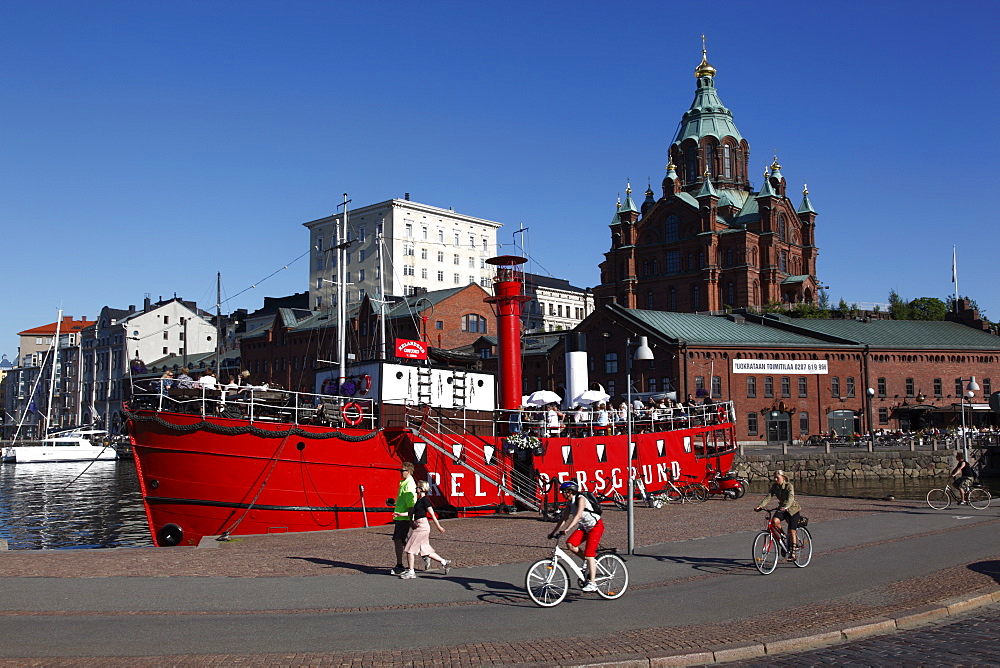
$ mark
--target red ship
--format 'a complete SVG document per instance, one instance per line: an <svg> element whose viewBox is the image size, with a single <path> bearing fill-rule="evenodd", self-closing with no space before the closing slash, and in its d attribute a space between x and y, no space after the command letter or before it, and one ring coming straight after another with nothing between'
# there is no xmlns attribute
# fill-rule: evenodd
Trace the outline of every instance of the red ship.
<svg viewBox="0 0 1000 668"><path fill-rule="evenodd" d="M548 481L574 479L594 491L627 493L629 471L651 491L665 486L668 480L702 480L711 472L728 472L736 449L731 403L689 407L635 425L616 435L598 426L589 436L548 436L546 425L532 422L533 413L522 411L520 341L523 257L505 256L488 260L498 268L491 301L498 318L499 375L420 361L373 361L352 365L349 371L318 373L315 394L248 388L235 391L191 389L143 392L135 388L128 406L128 427L149 526L156 546L195 545L205 537L354 528L390 522L401 462L415 462L418 476L432 483L431 498L442 515L462 516L498 512L513 507L539 511L544 505ZM587 380L568 379L568 389Z"/></svg>

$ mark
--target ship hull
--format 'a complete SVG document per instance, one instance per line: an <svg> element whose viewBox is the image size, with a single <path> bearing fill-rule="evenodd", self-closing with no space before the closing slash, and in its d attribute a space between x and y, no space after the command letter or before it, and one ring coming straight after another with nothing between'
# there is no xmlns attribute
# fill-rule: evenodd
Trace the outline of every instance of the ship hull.
<svg viewBox="0 0 1000 668"><path fill-rule="evenodd" d="M539 503L549 480L575 479L590 489L627 488L630 458L625 435L540 439L537 451L506 450L504 439L460 434L445 435L402 429L369 430L284 424L138 410L129 422L129 431L150 531L157 546L196 545L203 537L344 529L389 523L404 460L417 464L416 476L432 483L431 497L442 516L469 516L509 508L526 499ZM667 479L704 478L707 469L728 471L733 457L732 427L728 423L634 435L631 462L634 477L642 479L650 492L666 485Z"/></svg>

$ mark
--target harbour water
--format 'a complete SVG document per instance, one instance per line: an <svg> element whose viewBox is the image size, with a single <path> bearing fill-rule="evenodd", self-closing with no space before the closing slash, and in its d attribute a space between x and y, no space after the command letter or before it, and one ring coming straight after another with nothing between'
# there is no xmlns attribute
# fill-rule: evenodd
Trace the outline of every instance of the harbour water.
<svg viewBox="0 0 1000 668"><path fill-rule="evenodd" d="M9 550L96 548L152 546L141 499L134 462L127 459L110 461L51 463L6 463L0 466L0 537L7 540Z"/></svg>
<svg viewBox="0 0 1000 668"><path fill-rule="evenodd" d="M75 549L152 546L146 522L133 460L120 460L105 462L50 464L0 464L0 538L7 539L9 550L46 549ZM802 480L795 483L797 492L810 495L882 498L891 495L898 499L923 499L929 487L942 485L943 480L915 479L886 479L843 482ZM766 494L768 480L761 479L753 481L749 495L754 496ZM983 480L995 496L1000 495L1000 479Z"/></svg>

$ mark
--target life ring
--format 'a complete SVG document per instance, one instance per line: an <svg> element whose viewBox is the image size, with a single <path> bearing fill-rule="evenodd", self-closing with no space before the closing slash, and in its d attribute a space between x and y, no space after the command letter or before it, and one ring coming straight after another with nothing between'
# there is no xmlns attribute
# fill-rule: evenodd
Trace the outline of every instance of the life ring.
<svg viewBox="0 0 1000 668"><path fill-rule="evenodd" d="M356 402L352 401L347 403L342 407L341 412L343 419L348 425L355 426L359 425L363 421L364 413L362 406ZM356 411L356 414L351 415L351 411Z"/></svg>
<svg viewBox="0 0 1000 668"><path fill-rule="evenodd" d="M727 422L728 418L728 412L725 407L725 406L720 404L717 409L717 414L719 423Z"/></svg>
<svg viewBox="0 0 1000 668"><path fill-rule="evenodd" d="M370 375L365 374L359 379L360 393L362 395L367 395L371 388L372 380Z"/></svg>

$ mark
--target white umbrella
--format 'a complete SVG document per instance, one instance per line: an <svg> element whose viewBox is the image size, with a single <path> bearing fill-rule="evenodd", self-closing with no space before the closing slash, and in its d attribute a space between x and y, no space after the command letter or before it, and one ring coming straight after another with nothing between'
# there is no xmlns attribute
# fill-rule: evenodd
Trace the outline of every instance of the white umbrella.
<svg viewBox="0 0 1000 668"><path fill-rule="evenodd" d="M562 399L559 395L554 392L547 390L539 390L532 393L527 399L526 404L528 405L541 406L553 403L561 403Z"/></svg>
<svg viewBox="0 0 1000 668"><path fill-rule="evenodd" d="M597 390L587 390L578 396L575 400L575 404L587 404L602 403L607 401L610 399L610 395L604 392Z"/></svg>

